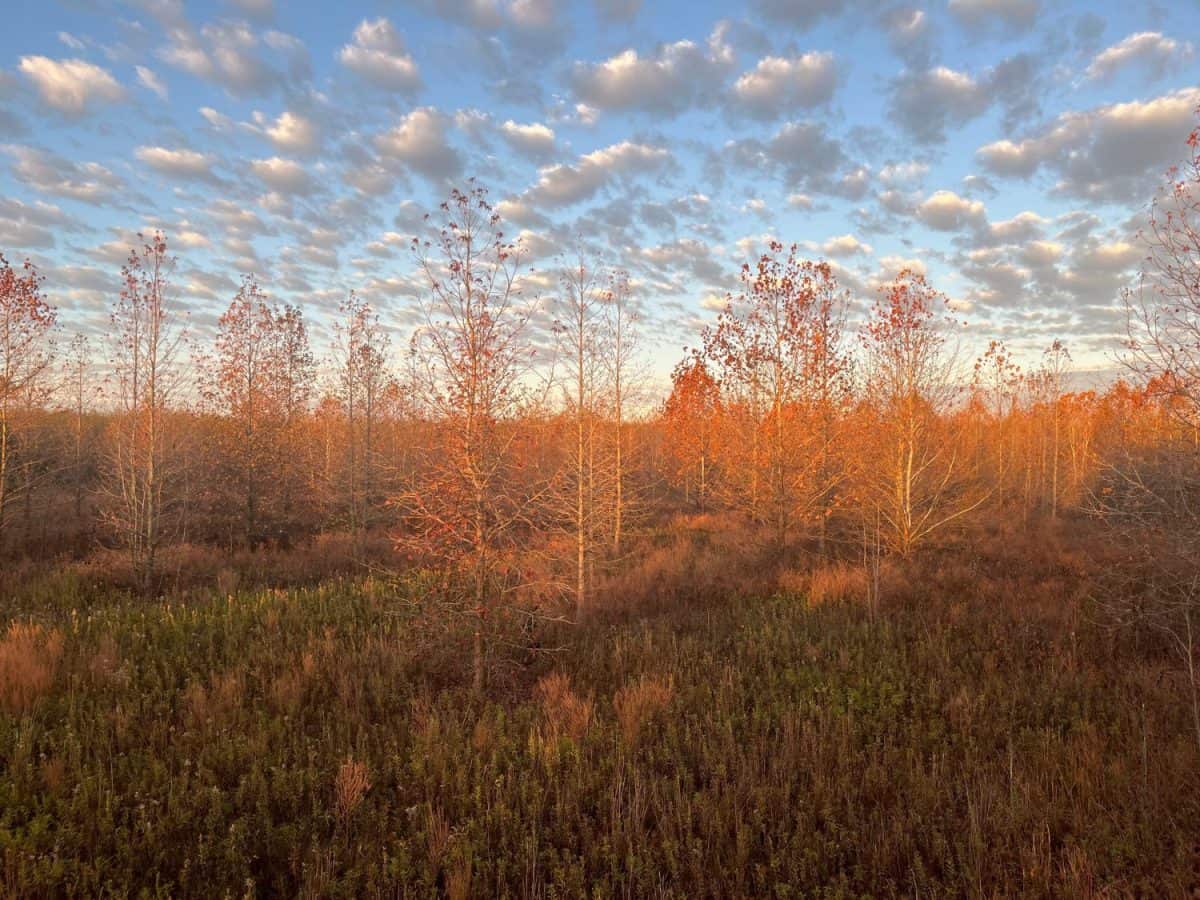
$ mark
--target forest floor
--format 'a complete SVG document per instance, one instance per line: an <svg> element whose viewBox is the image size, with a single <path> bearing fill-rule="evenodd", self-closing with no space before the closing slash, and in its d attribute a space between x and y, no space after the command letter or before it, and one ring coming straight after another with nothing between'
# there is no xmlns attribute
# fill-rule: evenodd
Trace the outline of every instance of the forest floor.
<svg viewBox="0 0 1200 900"><path fill-rule="evenodd" d="M924 592L919 584L874 612L852 602L816 603L799 591L703 600L549 629L537 647L496 645L488 694L473 696L462 662L470 635L453 624L434 636L394 582L337 578L312 587L208 592L148 604L68 578L49 579L1 605L0 669L0 893L6 896L844 897L869 895L1194 896L1200 881L1200 761L1184 685L1161 642L1104 628L1078 596L996 599L963 583Z"/></svg>

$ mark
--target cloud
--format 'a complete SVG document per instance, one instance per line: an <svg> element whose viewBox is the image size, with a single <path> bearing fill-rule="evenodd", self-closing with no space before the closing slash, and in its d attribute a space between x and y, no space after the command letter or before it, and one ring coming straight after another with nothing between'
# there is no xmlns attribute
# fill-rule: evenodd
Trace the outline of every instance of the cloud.
<svg viewBox="0 0 1200 900"><path fill-rule="evenodd" d="M785 23L803 30L811 27L825 17L834 17L841 14L847 4L842 0L756 0L756 7L764 17L773 21Z"/></svg>
<svg viewBox="0 0 1200 900"><path fill-rule="evenodd" d="M625 141L582 156L575 164L560 164L543 168L540 172L538 182L525 194L524 201L538 206L551 207L567 206L589 198L614 178L658 170L669 163L672 156L663 148Z"/></svg>
<svg viewBox="0 0 1200 900"><path fill-rule="evenodd" d="M209 107L201 107L199 111L201 115L215 131L226 132L232 130L234 124L232 119L225 115Z"/></svg>
<svg viewBox="0 0 1200 900"><path fill-rule="evenodd" d="M1042 129L1019 141L1005 139L980 147L976 157L993 174L1012 177L1029 177L1044 168L1058 177L1055 193L1102 202L1126 202L1145 199L1164 169L1182 156L1183 144L1193 124L1193 112L1200 103L1200 88L1188 88L1149 100L1108 105L1081 112L1064 112Z"/></svg>
<svg viewBox="0 0 1200 900"><path fill-rule="evenodd" d="M1190 43L1180 43L1157 32L1140 32L1129 36L1097 54L1086 69L1085 75L1091 79L1106 79L1112 77L1119 70L1132 65L1142 65L1154 76L1162 76L1170 66L1192 56L1193 48Z"/></svg>
<svg viewBox="0 0 1200 900"><path fill-rule="evenodd" d="M498 0L413 0L413 4L443 18L481 30L490 31L499 28L503 22L503 17Z"/></svg>
<svg viewBox="0 0 1200 900"><path fill-rule="evenodd" d="M949 190L939 190L918 205L915 212L916 218L934 230L953 231L982 224L986 217L986 211L983 202L967 199Z"/></svg>
<svg viewBox="0 0 1200 900"><path fill-rule="evenodd" d="M274 12L274 7L273 0L227 0L242 13L253 18L263 20L271 18Z"/></svg>
<svg viewBox="0 0 1200 900"><path fill-rule="evenodd" d="M148 90L155 94L162 100L166 101L168 98L168 91L165 85L156 73L148 68L139 65L135 67L135 70L139 83Z"/></svg>
<svg viewBox="0 0 1200 900"><path fill-rule="evenodd" d="M310 193L315 189L315 184L303 166L296 161L277 157L255 160L251 164L251 170L271 189L285 195L301 195Z"/></svg>
<svg viewBox="0 0 1200 900"><path fill-rule="evenodd" d="M382 17L374 20L363 20L355 29L351 43L345 44L338 54L341 63L364 79L381 88L405 92L415 91L421 83L418 67L412 57L406 50L402 39L388 19Z"/></svg>
<svg viewBox="0 0 1200 900"><path fill-rule="evenodd" d="M660 47L651 57L640 56L636 50L628 49L598 64L576 63L571 74L572 86L581 102L598 110L633 110L664 114L678 113L694 105L712 101L735 61L733 50L724 43L722 30L718 27L703 47L687 39Z"/></svg>
<svg viewBox="0 0 1200 900"><path fill-rule="evenodd" d="M1037 110L1036 76L1037 70L1034 58L1027 54L1019 54L1000 61L977 76L944 66L921 70L907 70L893 81L889 112L890 117L921 143L936 143L944 140L947 126L959 127L985 113L994 102L1005 108L1005 126L1011 128L1020 120L1031 117Z"/></svg>
<svg viewBox="0 0 1200 900"><path fill-rule="evenodd" d="M500 127L500 132L507 142L520 152L533 157L543 157L553 152L555 145L555 134L552 129L541 123L520 124L508 119Z"/></svg>
<svg viewBox="0 0 1200 900"><path fill-rule="evenodd" d="M595 7L600 18L609 21L630 21L635 18L641 7L643 0L595 0Z"/></svg>
<svg viewBox="0 0 1200 900"><path fill-rule="evenodd" d="M949 0L948 9L962 25L973 30L984 30L996 26L1015 31L1023 31L1031 27L1037 19L1040 8L1040 0Z"/></svg>
<svg viewBox="0 0 1200 900"><path fill-rule="evenodd" d="M851 233L831 238L822 244L821 249L825 255L835 257L844 257L862 254L870 254L872 250L871 246L860 241Z"/></svg>
<svg viewBox="0 0 1200 900"><path fill-rule="evenodd" d="M882 24L887 35L889 44L897 54L915 68L926 68L932 52L929 16L921 9L901 6L888 9L882 17Z"/></svg>
<svg viewBox="0 0 1200 900"><path fill-rule="evenodd" d="M895 186L921 181L929 171L929 164L916 160L899 163L888 163L879 171L879 180L887 186Z"/></svg>
<svg viewBox="0 0 1200 900"><path fill-rule="evenodd" d="M84 115L97 105L119 101L124 97L124 90L107 70L80 59L54 60L44 56L22 56L17 67L34 85L42 101L65 115L76 117Z"/></svg>
<svg viewBox="0 0 1200 900"><path fill-rule="evenodd" d="M1041 237L1046 220L1041 216L1031 211L1023 211L1012 218L990 224L988 232L988 239L995 243L1008 244L1025 243Z"/></svg>
<svg viewBox="0 0 1200 900"><path fill-rule="evenodd" d="M446 136L448 121L446 116L432 107L418 107L403 117L399 124L375 139L375 146L384 157L401 162L408 168L429 178L438 179L456 175L461 171L462 162L458 152L451 147Z"/></svg>
<svg viewBox="0 0 1200 900"><path fill-rule="evenodd" d="M211 167L215 159L210 155L187 149L171 149L158 146L140 146L135 151L135 157L154 170L172 177L206 180L214 178Z"/></svg>
<svg viewBox="0 0 1200 900"><path fill-rule="evenodd" d="M833 54L828 52L810 52L796 57L786 58L771 56L760 60L754 69L739 77L732 88L736 109L757 118L772 118L782 113L799 108L813 107L827 102L832 98L837 82L837 74Z"/></svg>
<svg viewBox="0 0 1200 900"><path fill-rule="evenodd" d="M766 142L753 138L730 142L724 149L724 157L741 170L763 170L777 173L790 189L808 194L815 193L842 195L858 195L865 184L866 171L855 167L844 173L848 161L839 141L829 135L822 124L815 122L787 122Z"/></svg>
<svg viewBox="0 0 1200 900"><path fill-rule="evenodd" d="M159 51L159 57L171 65L198 78L218 84L236 96L265 93L281 83L284 77L261 58L259 38L246 22L224 21L204 26L198 33L185 23L168 29L169 44ZM289 42L280 43L278 33L269 33L276 35L268 46L294 55L302 46L293 39Z"/></svg>
<svg viewBox="0 0 1200 900"><path fill-rule="evenodd" d="M42 202L27 204L18 199L0 197L0 246L16 248L47 248L55 246L55 232L71 226L72 221L56 206Z"/></svg>
<svg viewBox="0 0 1200 900"><path fill-rule="evenodd" d="M314 151L320 143L319 131L315 123L307 117L285 110L274 122L264 128L263 132L275 147L281 151L306 154Z"/></svg>
<svg viewBox="0 0 1200 900"><path fill-rule="evenodd" d="M124 188L124 181L101 164L93 162L74 162L49 152L22 145L6 145L2 149L14 158L13 174L19 181L42 193L96 205L106 205L112 202Z"/></svg>

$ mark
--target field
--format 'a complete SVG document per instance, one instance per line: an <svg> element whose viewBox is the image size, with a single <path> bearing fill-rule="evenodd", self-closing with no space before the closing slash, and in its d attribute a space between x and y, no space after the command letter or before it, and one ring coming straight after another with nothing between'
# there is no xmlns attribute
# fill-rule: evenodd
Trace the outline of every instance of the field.
<svg viewBox="0 0 1200 900"><path fill-rule="evenodd" d="M1162 644L1146 633L1111 631L1090 614L1087 595L1062 569L1029 572L1026 582L985 575L958 560L897 591L877 610L800 588L718 595L543 628L529 644L494 644L488 693L474 697L464 667L468 634L453 625L432 639L414 581L340 577L308 588L189 591L151 603L66 575L32 581L0 610L11 626L0 644L0 892L8 896L848 897L873 895L1188 896L1200 883L1200 771L1186 692ZM1007 597L1008 586L1037 581L1044 589Z"/></svg>

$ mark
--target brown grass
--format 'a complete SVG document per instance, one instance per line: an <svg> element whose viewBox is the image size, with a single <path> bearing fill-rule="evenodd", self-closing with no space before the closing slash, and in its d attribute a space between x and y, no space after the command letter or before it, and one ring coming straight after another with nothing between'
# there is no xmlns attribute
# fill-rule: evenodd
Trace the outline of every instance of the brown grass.
<svg viewBox="0 0 1200 900"><path fill-rule="evenodd" d="M862 602L867 600L869 593L868 572L861 566L853 566L843 562L839 562L818 568L811 573L807 591L808 603L816 605L825 603Z"/></svg>
<svg viewBox="0 0 1200 900"><path fill-rule="evenodd" d="M591 725L595 703L589 698L582 698L571 689L569 676L562 672L554 672L540 679L535 690L551 734L555 740L563 734L575 741L581 740Z"/></svg>
<svg viewBox="0 0 1200 900"><path fill-rule="evenodd" d="M334 787L335 810L339 823L344 827L360 804L370 786L370 782L366 765L351 758L347 757L340 766L336 775Z"/></svg>
<svg viewBox="0 0 1200 900"><path fill-rule="evenodd" d="M9 713L22 714L29 711L52 686L63 651L63 637L57 629L47 629L32 623L13 622L0 640L0 707Z"/></svg>
<svg viewBox="0 0 1200 900"><path fill-rule="evenodd" d="M625 741L629 746L635 744L643 727L669 704L674 694L673 679L656 676L642 675L635 681L626 684L615 693L613 700L614 709Z"/></svg>

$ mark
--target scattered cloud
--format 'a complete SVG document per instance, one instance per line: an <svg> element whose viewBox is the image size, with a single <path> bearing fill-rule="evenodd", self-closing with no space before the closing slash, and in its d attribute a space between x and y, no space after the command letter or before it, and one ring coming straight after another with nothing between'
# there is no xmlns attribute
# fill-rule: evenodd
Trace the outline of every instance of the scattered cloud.
<svg viewBox="0 0 1200 900"><path fill-rule="evenodd" d="M140 146L135 151L135 157L141 162L161 174L177 178L208 180L213 178L212 166L214 162L214 156L188 149L172 149L159 146Z"/></svg>
<svg viewBox="0 0 1200 900"><path fill-rule="evenodd" d="M1158 32L1147 31L1133 34L1098 53L1087 67L1085 75L1091 79L1108 79L1120 70L1135 65L1140 65L1154 77L1160 77L1171 66L1193 55L1193 45L1188 42L1181 43Z"/></svg>
<svg viewBox="0 0 1200 900"><path fill-rule="evenodd" d="M408 169L430 178L439 179L458 174L462 168L462 158L450 145L447 137L448 117L432 107L419 107L403 117L398 125L375 138L375 145L383 157L400 162Z"/></svg>
<svg viewBox="0 0 1200 900"><path fill-rule="evenodd" d="M837 82L837 73L833 54L828 52L809 52L800 56L787 58L770 56L759 61L755 68L739 77L733 87L735 109L757 118L773 118L800 108L809 108L828 102L833 96Z"/></svg>
<svg viewBox="0 0 1200 900"><path fill-rule="evenodd" d="M628 49L598 64L576 63L572 71L571 82L580 101L592 108L603 111L632 110L664 114L678 113L693 105L712 102L735 62L733 50L724 41L722 29L717 29L704 46L687 40L665 45L649 56L641 56L636 50Z"/></svg>
<svg viewBox="0 0 1200 900"><path fill-rule="evenodd" d="M339 52L339 61L348 69L380 88L405 92L415 91L421 84L419 70L411 55L406 51L404 43L399 34L389 20L383 17L372 20L363 20L355 29L351 43L345 44Z"/></svg>
<svg viewBox="0 0 1200 900"><path fill-rule="evenodd" d="M81 59L54 60L44 56L22 56L18 66L20 72L33 83L42 101L62 114L73 117L82 116L102 104L116 102L124 98L124 90L107 70Z"/></svg>

